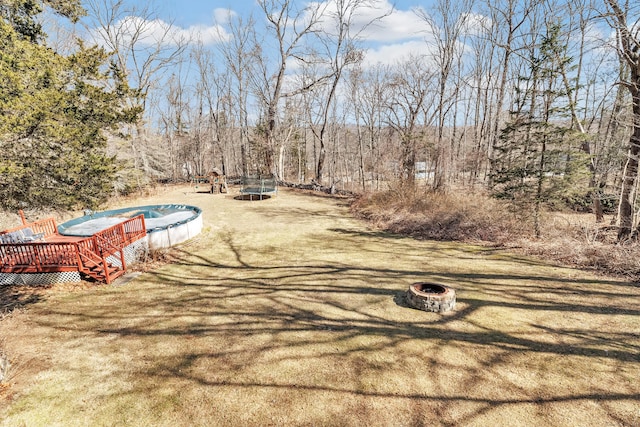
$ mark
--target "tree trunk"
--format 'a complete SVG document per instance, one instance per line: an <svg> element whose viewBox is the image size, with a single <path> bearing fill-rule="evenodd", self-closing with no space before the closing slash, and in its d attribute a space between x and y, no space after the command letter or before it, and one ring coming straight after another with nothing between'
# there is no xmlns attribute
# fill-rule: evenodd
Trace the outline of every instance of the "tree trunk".
<svg viewBox="0 0 640 427"><path fill-rule="evenodd" d="M635 90L633 94L633 104L634 126L633 132L630 139L630 144L627 161L624 170L619 207L619 223L618 240L622 241L631 237L633 226L635 191L638 174L638 157L640 154L640 91ZM636 75L635 84L640 84L640 76Z"/></svg>
<svg viewBox="0 0 640 427"><path fill-rule="evenodd" d="M629 3L623 5L624 10L616 0L606 0L611 12L613 25L618 34L620 46L618 52L620 60L628 64L630 71L629 80L623 83L629 90L632 96L633 112L633 129L629 143L628 158L623 173L621 194L619 204L618 215L619 223L618 240L622 241L631 237L633 226L635 192L638 175L638 156L640 152L640 54L637 49L640 44L640 33L638 29L628 23Z"/></svg>
<svg viewBox="0 0 640 427"><path fill-rule="evenodd" d="M320 145L317 164L316 169L316 174L315 179L318 184L321 184L323 181L324 164L326 157L326 150L323 139L321 137L320 141Z"/></svg>

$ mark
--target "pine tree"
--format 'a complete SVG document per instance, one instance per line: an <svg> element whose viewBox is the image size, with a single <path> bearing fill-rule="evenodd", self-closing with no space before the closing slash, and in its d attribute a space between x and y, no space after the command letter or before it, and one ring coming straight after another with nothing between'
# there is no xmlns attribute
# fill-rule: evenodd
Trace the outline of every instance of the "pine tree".
<svg viewBox="0 0 640 427"><path fill-rule="evenodd" d="M81 7L80 0L46 0L42 1L32 0L3 0L0 3L0 17L6 22L10 24L19 37L32 43L39 43L43 41L46 36L41 25L36 18L43 10L43 6L49 6L56 14L68 18L74 23L81 17L85 15L85 10Z"/></svg>
<svg viewBox="0 0 640 427"><path fill-rule="evenodd" d="M10 14L4 6L0 11L0 130L0 207L7 209L50 207L57 208L96 207L110 195L116 169L115 159L106 155L106 132L117 128L120 123L129 122L136 118L137 111L124 108L123 97L130 91L117 69L107 63L108 56L102 49L79 44L75 53L68 56L59 55L40 42L45 35L30 22L36 22L30 13L39 13L39 8L25 8L20 15L15 8ZM13 5L33 3L28 1L13 1ZM71 4L75 2L47 2Z"/></svg>
<svg viewBox="0 0 640 427"><path fill-rule="evenodd" d="M511 114L511 120L501 129L500 142L496 147L496 168L492 179L494 196L512 201L517 212L531 213L535 236L540 237L540 217L543 205L550 205L575 196L576 191L587 193L588 158L579 150L581 138L571 127L569 108L570 99L563 81L563 71L569 68L571 58L566 55L566 46L560 42L560 25L551 24L547 28L547 33L543 36L537 49L531 56L528 74L520 77L516 91L515 107Z"/></svg>

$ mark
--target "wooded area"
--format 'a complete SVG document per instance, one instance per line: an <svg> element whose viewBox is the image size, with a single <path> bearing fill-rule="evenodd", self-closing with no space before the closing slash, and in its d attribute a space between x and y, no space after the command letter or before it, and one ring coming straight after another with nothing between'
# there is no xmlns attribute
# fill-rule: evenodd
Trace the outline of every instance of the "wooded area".
<svg viewBox="0 0 640 427"><path fill-rule="evenodd" d="M591 211L602 221L604 211L616 212L620 241L637 234L637 190L640 144L640 5L612 0L439 0L414 11L424 25L424 50L393 65L365 62L366 36L392 11L381 7L363 19L361 11L387 2L368 0L339 0L311 3L287 0L258 0L260 13L250 17L230 13L215 45L181 37L169 23L149 36L150 26L158 17L151 1L145 9L119 0L54 1L4 0L0 6L0 80L1 201L4 209L38 206L94 207L113 194L124 194L161 180L179 182L219 167L226 176L270 175L287 182L310 182L360 192L383 190L391 184L426 187L435 191L485 191L511 202L516 208L534 212L537 234L540 210L550 208Z"/></svg>

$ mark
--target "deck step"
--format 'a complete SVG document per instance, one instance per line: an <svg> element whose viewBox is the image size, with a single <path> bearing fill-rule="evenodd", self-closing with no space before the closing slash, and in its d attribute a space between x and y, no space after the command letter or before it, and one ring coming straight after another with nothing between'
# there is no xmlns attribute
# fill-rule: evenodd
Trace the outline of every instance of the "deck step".
<svg viewBox="0 0 640 427"><path fill-rule="evenodd" d="M82 259L83 263L82 273L98 281L109 284L116 278L119 277L125 273L123 269L108 262L106 266L106 271L101 257L92 251L84 250ZM107 270L108 272L108 280L107 277Z"/></svg>

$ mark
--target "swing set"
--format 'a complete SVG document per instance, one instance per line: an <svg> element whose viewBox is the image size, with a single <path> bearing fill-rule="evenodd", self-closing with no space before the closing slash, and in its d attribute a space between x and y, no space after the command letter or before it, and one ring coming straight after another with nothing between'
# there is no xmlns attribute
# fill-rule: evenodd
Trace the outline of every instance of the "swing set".
<svg viewBox="0 0 640 427"><path fill-rule="evenodd" d="M196 175L191 177L191 184L197 192L199 185L209 186L209 190L208 192L212 194L227 193L229 192L225 176L215 170L206 175Z"/></svg>

